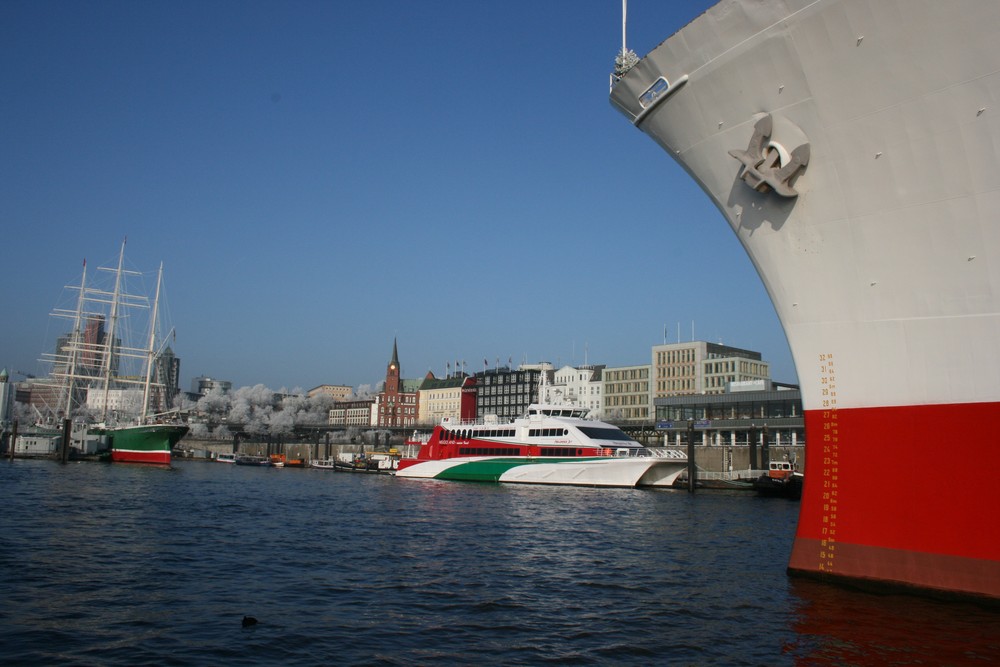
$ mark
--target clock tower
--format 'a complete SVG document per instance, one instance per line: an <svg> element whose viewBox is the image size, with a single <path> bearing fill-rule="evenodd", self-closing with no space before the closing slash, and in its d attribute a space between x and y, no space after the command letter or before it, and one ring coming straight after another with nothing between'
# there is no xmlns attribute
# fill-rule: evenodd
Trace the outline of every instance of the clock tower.
<svg viewBox="0 0 1000 667"><path fill-rule="evenodd" d="M377 395L377 426L393 428L413 426L416 422L418 397L417 388L413 386L409 387L413 382L402 379L396 340L394 338L392 356L391 360L387 366L385 380L382 391Z"/></svg>
<svg viewBox="0 0 1000 667"><path fill-rule="evenodd" d="M398 358L397 345L396 339L394 339L392 358L387 367L386 378L385 377L384 391L387 396L391 395L395 396L398 395L400 388L400 366Z"/></svg>

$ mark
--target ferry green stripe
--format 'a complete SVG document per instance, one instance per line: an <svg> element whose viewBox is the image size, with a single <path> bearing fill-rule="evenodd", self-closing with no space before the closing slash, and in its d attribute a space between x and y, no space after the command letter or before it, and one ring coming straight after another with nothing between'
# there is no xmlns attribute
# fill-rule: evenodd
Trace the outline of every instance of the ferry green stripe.
<svg viewBox="0 0 1000 667"><path fill-rule="evenodd" d="M489 481L498 482L501 476L512 468L537 464L550 463L577 462L602 459L608 457L586 457L554 458L535 458L530 459L522 458L505 458L485 459L457 464L437 474L434 479L466 481Z"/></svg>

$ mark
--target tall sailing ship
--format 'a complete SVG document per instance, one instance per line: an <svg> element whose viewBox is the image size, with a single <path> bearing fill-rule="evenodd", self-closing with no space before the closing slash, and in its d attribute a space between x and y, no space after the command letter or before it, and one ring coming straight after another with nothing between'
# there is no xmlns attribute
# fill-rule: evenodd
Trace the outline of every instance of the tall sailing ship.
<svg viewBox="0 0 1000 667"><path fill-rule="evenodd" d="M1000 534L993 519L1000 509L993 478L1000 407L1000 169L1000 2L981 0L723 0L639 60L623 45L611 89L611 103L690 174L721 212L748 253L773 302L788 339L801 384L809 446L801 512L789 568L793 572L951 594L1000 599Z"/></svg>
<svg viewBox="0 0 1000 667"><path fill-rule="evenodd" d="M170 464L172 447L189 431L187 425L172 422L166 409L169 397L156 361L162 359L166 341L158 333L162 270L159 266L154 297L128 290L129 278L142 275L124 268L125 244L123 240L116 267L97 269L112 275L108 284L88 283L86 261L80 284L69 288L77 292L75 309L54 310L53 316L73 321L71 332L60 339L55 353L46 357L52 364L52 376L56 388L54 416L67 419L97 416L98 420L88 428L88 437L101 443L112 461ZM141 345L136 345L125 322L145 321L148 327ZM139 311L148 312L146 319L133 315Z"/></svg>

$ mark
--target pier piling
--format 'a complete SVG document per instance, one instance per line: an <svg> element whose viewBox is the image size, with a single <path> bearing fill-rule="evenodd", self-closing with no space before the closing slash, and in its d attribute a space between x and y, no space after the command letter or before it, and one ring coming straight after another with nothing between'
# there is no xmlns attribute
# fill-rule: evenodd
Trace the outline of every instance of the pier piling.
<svg viewBox="0 0 1000 667"><path fill-rule="evenodd" d="M688 492L693 493L696 488L697 477L695 456L694 429L694 422L689 419L687 427L688 442L687 443L688 469Z"/></svg>
<svg viewBox="0 0 1000 667"><path fill-rule="evenodd" d="M60 461L65 464L68 461L69 453L69 447L72 434L72 421L68 418L63 420L62 436L60 446Z"/></svg>

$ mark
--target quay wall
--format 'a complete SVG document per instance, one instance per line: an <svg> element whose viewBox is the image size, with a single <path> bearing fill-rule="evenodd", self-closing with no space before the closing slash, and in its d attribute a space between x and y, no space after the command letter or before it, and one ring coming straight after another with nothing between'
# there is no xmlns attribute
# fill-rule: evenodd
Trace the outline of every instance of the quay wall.
<svg viewBox="0 0 1000 667"><path fill-rule="evenodd" d="M292 443L240 442L236 453L255 455L268 455L274 453L284 453L288 459L303 459L307 461L336 457L342 453L370 452L395 447L404 455L408 455L405 446L392 440L389 445L374 446L370 444L344 443ZM764 449L756 447L756 466L751 465L751 448L746 446L709 446L697 445L695 449L695 459L699 470L706 472L735 472L764 468ZM218 453L233 452L233 442L229 440L200 440L185 437L180 444L180 448L191 453L192 458L214 458ZM767 450L770 460L791 460L796 462L796 468L803 471L805 464L805 446L770 446Z"/></svg>
<svg viewBox="0 0 1000 667"><path fill-rule="evenodd" d="M761 447L756 448L756 466L751 465L751 448L744 446L731 447L727 446L707 446L697 445L695 449L695 460L699 471L708 472L731 472L735 473L752 469L757 470L766 469L763 457L764 453ZM770 446L767 451L770 461L787 460L795 462L795 468L801 471L805 469L805 445L795 446Z"/></svg>
<svg viewBox="0 0 1000 667"><path fill-rule="evenodd" d="M214 458L220 453L229 453L234 452L240 454L266 456L272 454L282 453L289 459L302 459L308 461L335 457L342 453L355 453L379 451L385 451L392 447L397 448L402 454L407 454L406 447L399 443L395 443L374 445L370 443L289 443L244 441L237 444L235 448L232 440L207 439L203 440L185 437L174 451L180 450L189 453L191 458Z"/></svg>

